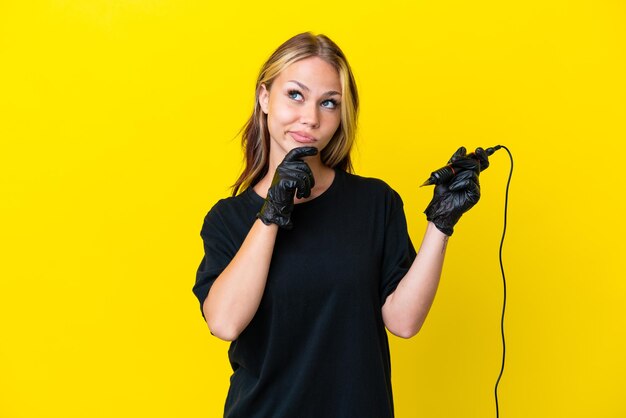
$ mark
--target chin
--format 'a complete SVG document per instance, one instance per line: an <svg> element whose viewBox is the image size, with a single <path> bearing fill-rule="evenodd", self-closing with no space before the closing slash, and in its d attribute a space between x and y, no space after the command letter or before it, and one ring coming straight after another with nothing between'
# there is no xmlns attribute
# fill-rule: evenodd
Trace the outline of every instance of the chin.
<svg viewBox="0 0 626 418"><path fill-rule="evenodd" d="M284 142L272 141L270 147L275 147L277 151L278 151L285 155L292 150L296 148L309 147L315 147L318 151L318 157L325 147L320 145L318 141L313 142L309 143L301 142L296 141L290 138L286 138Z"/></svg>
<svg viewBox="0 0 626 418"><path fill-rule="evenodd" d="M318 153L321 150L317 141L315 142L300 142L292 140L291 140L284 144L283 144L282 148L286 150L286 152L288 152L296 148L309 147L313 147L318 149Z"/></svg>

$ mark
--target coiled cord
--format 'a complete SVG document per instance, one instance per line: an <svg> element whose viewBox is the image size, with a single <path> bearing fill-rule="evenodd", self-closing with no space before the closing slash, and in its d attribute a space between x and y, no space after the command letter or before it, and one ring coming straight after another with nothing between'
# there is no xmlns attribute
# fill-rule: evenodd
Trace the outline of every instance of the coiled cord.
<svg viewBox="0 0 626 418"><path fill-rule="evenodd" d="M502 346L503 347L502 354L502 364L499 376L495 385L495 395L496 417L499 418L498 391L498 386L504 370L506 349L504 327L504 323L506 303L507 294L506 289L506 284L505 273L502 258L502 251L506 233L507 225L508 200L509 190L513 169L513 158L511 153L508 148L502 145L498 145L507 151L510 159L510 170L506 188L505 196L504 217L504 223L502 236L499 251L499 259L503 283L503 290L504 294L502 311L501 324Z"/></svg>

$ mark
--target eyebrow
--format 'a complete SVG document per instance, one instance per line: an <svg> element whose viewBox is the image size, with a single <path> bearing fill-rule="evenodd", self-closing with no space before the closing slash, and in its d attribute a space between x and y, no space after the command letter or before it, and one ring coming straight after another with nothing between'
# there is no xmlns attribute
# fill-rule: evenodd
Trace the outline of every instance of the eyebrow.
<svg viewBox="0 0 626 418"><path fill-rule="evenodd" d="M290 80L287 82L292 82L298 85L298 86L307 92L311 90L305 85L295 80ZM341 93L336 91L331 91L328 91L322 95L329 95L327 96L337 95L341 96Z"/></svg>

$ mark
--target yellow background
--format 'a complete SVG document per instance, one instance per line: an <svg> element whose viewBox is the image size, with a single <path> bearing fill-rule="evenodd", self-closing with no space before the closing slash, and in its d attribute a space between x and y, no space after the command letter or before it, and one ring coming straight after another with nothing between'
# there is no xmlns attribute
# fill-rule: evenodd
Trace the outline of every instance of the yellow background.
<svg viewBox="0 0 626 418"><path fill-rule="evenodd" d="M0 417L221 417L230 373L226 343L210 336L191 290L203 251L199 233L204 215L219 198L226 196L242 165L237 132L251 112L255 77L263 61L286 38L306 30L327 34L343 48L353 67L362 101L358 147L354 155L358 174L383 178L403 196L411 234L418 246L426 224L422 211L433 191L416 187L461 145L471 148L505 144L513 151L516 165L510 195L509 227L504 256L509 294L506 320L507 360L499 396L501 417L625 417L626 335L623 150L626 109L626 5L623 1L587 0L356 2L233 2L130 0L1 1L0 5ZM426 324L419 335L407 341L391 336L394 389L397 417L495 417L494 386L501 363L500 321L502 290L498 254L509 160L504 150L491 157L492 166L481 176L483 199L461 220L450 243L441 285Z"/></svg>

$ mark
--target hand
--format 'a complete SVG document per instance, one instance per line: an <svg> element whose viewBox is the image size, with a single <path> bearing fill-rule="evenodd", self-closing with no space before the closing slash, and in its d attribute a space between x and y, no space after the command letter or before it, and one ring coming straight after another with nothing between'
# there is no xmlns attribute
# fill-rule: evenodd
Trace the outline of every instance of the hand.
<svg viewBox="0 0 626 418"><path fill-rule="evenodd" d="M313 175L308 165L302 159L303 157L316 155L319 151L314 147L299 147L290 151L279 165L276 170L264 204L257 216L264 224L268 225L273 223L284 229L291 229L293 225L290 217L294 207L294 197L303 198L309 197L312 189L315 183Z"/></svg>
<svg viewBox="0 0 626 418"><path fill-rule="evenodd" d="M463 214L476 204L480 198L479 173L489 166L488 156L482 148L477 148L475 152L467 155L465 147L460 147L453 155L448 163L461 170L447 183L441 184L435 186L433 198L424 212L427 216L427 220L433 222L438 229L446 235L451 236L455 225Z"/></svg>

